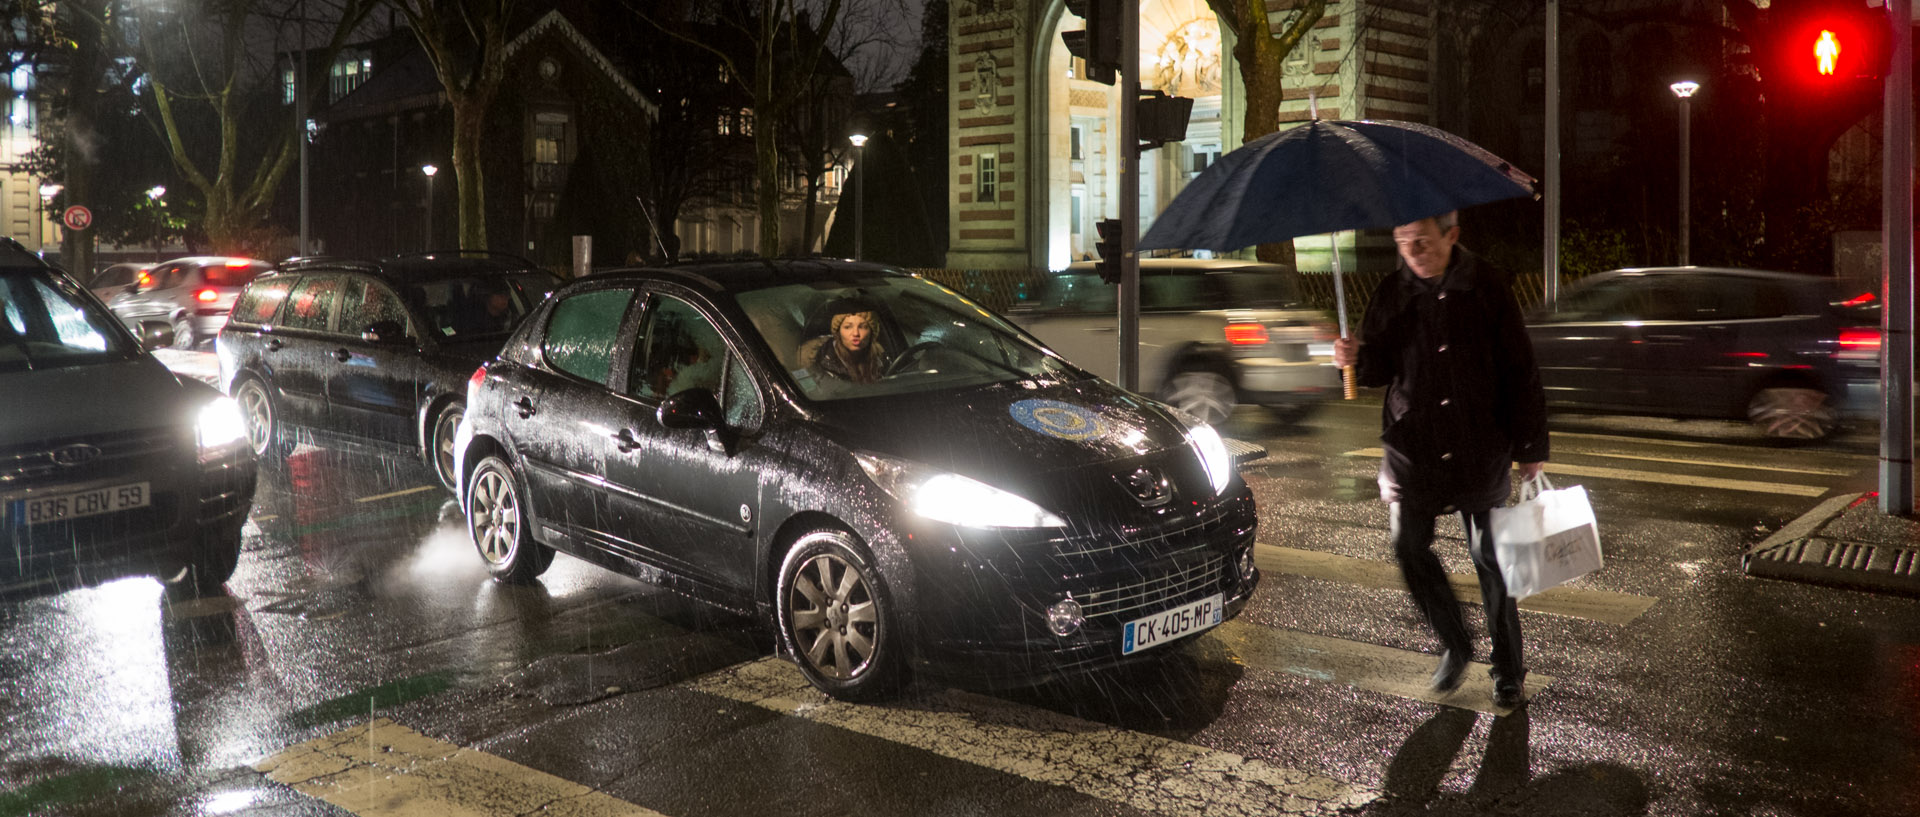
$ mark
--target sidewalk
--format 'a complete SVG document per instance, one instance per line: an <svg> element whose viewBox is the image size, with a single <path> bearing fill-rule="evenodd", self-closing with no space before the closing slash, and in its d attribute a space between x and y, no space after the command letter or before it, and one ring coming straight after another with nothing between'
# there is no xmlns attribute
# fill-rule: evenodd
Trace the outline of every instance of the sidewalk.
<svg viewBox="0 0 1920 817"><path fill-rule="evenodd" d="M1920 519L1886 514L1879 509L1877 492L1845 492L1832 496L1753 547L1741 558L1744 571L1750 576L1825 584L1920 596Z"/></svg>

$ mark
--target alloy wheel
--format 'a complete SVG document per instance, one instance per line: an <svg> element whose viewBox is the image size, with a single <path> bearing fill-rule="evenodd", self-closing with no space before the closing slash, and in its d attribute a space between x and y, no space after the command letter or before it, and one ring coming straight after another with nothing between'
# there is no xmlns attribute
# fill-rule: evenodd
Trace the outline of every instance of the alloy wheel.
<svg viewBox="0 0 1920 817"><path fill-rule="evenodd" d="M238 398L246 425L249 444L256 456L267 454L273 438L274 411L271 398L259 381L249 379L242 383L238 391Z"/></svg>
<svg viewBox="0 0 1920 817"><path fill-rule="evenodd" d="M1769 437L1790 440L1815 440L1824 438L1832 431L1837 421L1837 416L1825 393L1819 389L1796 387L1776 387L1763 389L1754 395L1748 410L1749 419Z"/></svg>
<svg viewBox="0 0 1920 817"><path fill-rule="evenodd" d="M456 473L455 436L464 417L464 408L460 403L455 403L442 412L436 420L431 442L436 473L444 487L451 491L457 491L458 481Z"/></svg>
<svg viewBox="0 0 1920 817"><path fill-rule="evenodd" d="M520 540L520 517L516 490L510 475L498 469L488 468L478 475L473 486L473 495L469 503L469 518L474 540L484 558L492 565L501 565L513 557L515 549Z"/></svg>
<svg viewBox="0 0 1920 817"><path fill-rule="evenodd" d="M871 589L857 567L833 553L821 553L813 556L799 567L793 579L788 601L793 636L802 658L823 677L841 680L853 678L865 669L873 659L877 634L877 611Z"/></svg>
<svg viewBox="0 0 1920 817"><path fill-rule="evenodd" d="M1210 371L1186 371L1177 374L1169 380L1163 391L1163 401L1211 425L1220 425L1230 417L1237 401L1232 383L1223 375Z"/></svg>

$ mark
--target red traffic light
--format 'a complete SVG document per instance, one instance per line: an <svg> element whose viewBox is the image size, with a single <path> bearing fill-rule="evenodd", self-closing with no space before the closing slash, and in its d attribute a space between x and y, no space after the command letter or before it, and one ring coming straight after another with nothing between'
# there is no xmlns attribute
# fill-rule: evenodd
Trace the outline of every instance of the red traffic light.
<svg viewBox="0 0 1920 817"><path fill-rule="evenodd" d="M1785 53L1785 66L1795 75L1812 82L1825 83L1859 79L1877 79L1885 73L1888 60L1889 24L1884 10L1846 3L1824 9L1807 15L1791 28L1782 46Z"/></svg>

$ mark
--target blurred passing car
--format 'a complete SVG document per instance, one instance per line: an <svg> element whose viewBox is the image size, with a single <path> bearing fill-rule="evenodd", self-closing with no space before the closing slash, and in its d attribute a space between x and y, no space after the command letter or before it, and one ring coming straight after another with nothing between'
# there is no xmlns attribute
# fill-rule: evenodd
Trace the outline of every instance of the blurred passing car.
<svg viewBox="0 0 1920 817"><path fill-rule="evenodd" d="M109 302L116 296L133 292L146 274L154 265L149 263L121 262L111 265L101 270L86 282L87 287L104 302Z"/></svg>
<svg viewBox="0 0 1920 817"><path fill-rule="evenodd" d="M1296 274L1282 265L1226 259L1142 259L1139 372L1142 390L1211 424L1223 423L1240 402L1266 406L1281 421L1297 422L1339 389L1338 373L1330 363L1336 331L1323 312L1302 305ZM1101 281L1092 262L1078 262L1044 280L1033 306L1012 310L1010 317L1055 351L1110 380L1118 381L1117 286Z"/></svg>
<svg viewBox="0 0 1920 817"><path fill-rule="evenodd" d="M234 573L241 549L241 529L252 505L256 469L238 407L205 383L176 377L69 277L45 265L10 240L0 239L0 418L0 532L8 557L0 560L0 589L72 587L141 573L160 577L173 591L212 592ZM148 326L155 343L169 340L166 324Z"/></svg>
<svg viewBox="0 0 1920 817"><path fill-rule="evenodd" d="M1013 682L1170 653L1168 645L1236 616L1254 590L1255 505L1222 438L1208 424L1122 390L1054 356L1004 319L936 284L872 264L832 261L755 261L607 272L568 285L532 316L497 359L471 373L468 419L459 432L461 498L475 544L496 580L528 582L547 568L557 550L757 616L775 626L781 648L819 690L851 700L886 694L915 666L941 675ZM843 336L872 351L873 377L848 380L818 358Z"/></svg>
<svg viewBox="0 0 1920 817"><path fill-rule="evenodd" d="M225 322L239 292L252 279L273 266L268 262L256 259L221 257L188 257L157 264L142 274L133 288L107 299L108 306L131 329L143 321L156 320L167 322L173 328L174 348L192 349L215 337Z"/></svg>
<svg viewBox="0 0 1920 817"><path fill-rule="evenodd" d="M1879 337L1878 318L1836 288L1834 279L1802 274L1727 268L1681 267L1621 269L1591 276L1563 292L1556 307L1537 311L1527 319L1549 403L1562 406L1676 416L1747 419L1770 438L1809 440L1827 437L1848 412L1868 408L1877 389Z"/></svg>
<svg viewBox="0 0 1920 817"><path fill-rule="evenodd" d="M243 406L254 451L271 456L282 425L291 424L352 439L396 443L417 449L449 491L454 489L452 441L464 412L466 379L477 364L496 355L518 321L559 284L559 278L520 257L454 252L365 261L316 258L290 260L248 284L217 342L221 386Z"/></svg>

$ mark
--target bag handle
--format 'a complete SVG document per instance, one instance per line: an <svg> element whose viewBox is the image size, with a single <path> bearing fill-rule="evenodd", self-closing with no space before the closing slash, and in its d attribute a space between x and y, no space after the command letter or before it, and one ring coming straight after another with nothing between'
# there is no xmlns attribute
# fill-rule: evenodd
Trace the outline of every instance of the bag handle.
<svg viewBox="0 0 1920 817"><path fill-rule="evenodd" d="M1520 486L1520 496L1519 501L1523 503L1533 500L1542 492L1554 489L1543 470L1537 477L1530 479L1522 479Z"/></svg>

